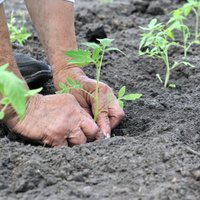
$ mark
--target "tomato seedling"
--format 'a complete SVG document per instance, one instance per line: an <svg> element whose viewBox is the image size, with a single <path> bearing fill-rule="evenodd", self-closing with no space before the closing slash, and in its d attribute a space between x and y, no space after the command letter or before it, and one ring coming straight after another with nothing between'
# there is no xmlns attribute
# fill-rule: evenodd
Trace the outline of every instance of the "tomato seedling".
<svg viewBox="0 0 200 200"><path fill-rule="evenodd" d="M187 57L187 53L190 48L193 44L200 44L199 36L199 24L200 6L200 2L198 2L194 0L191 0L187 3L186 3L180 8L173 11L172 10L172 15L169 21L168 22L169 27L166 29L169 31L169 35L174 41L175 39L173 32L175 30L177 30L181 32L183 36L183 41L180 45L184 50L184 57L185 59ZM194 11L196 18L195 34L195 38L193 39L191 39L191 35L192 35L189 27L186 25L187 17L192 10Z"/></svg>
<svg viewBox="0 0 200 200"><path fill-rule="evenodd" d="M65 53L65 55L71 59L71 60L68 61L68 64L83 67L91 63L94 64L96 71L96 86L95 93L94 95L89 93L83 89L82 85L80 83L76 83L73 79L69 78L66 79L66 83L60 83L59 85L61 89L62 90L58 93L67 93L71 90L69 89L81 90L85 92L93 98L95 99L95 105L94 120L96 121L97 117L102 110L99 110L99 90L100 72L101 72L104 55L106 53L112 51L117 51L123 54L124 54L122 51L117 48L113 47L110 47L112 42L113 42L113 39L104 38L106 39L98 39L99 43L100 44L87 42L86 43L82 43L82 45L86 46L87 50L78 49L80 50L72 50ZM124 104L123 101L128 100L134 100L139 98L143 95L139 94L135 94L125 95L126 88L124 87L123 87L118 94L118 101L120 106L123 107ZM107 94L108 98L108 104L112 102L112 99L110 98L110 94Z"/></svg>
<svg viewBox="0 0 200 200"><path fill-rule="evenodd" d="M182 13L187 17L192 11L195 15L195 40L198 40L200 36L199 31L199 26L200 10L200 1L198 0L188 0L188 2L183 5L180 9L181 12L182 10Z"/></svg>
<svg viewBox="0 0 200 200"><path fill-rule="evenodd" d="M165 64L166 71L164 81L162 79L160 75L158 74L156 75L159 80L164 86L165 87L169 86L170 87L174 87L174 84L169 84L170 74L172 70L183 64L187 66L194 67L192 64L183 60L178 61L174 61L173 64L170 64L169 55L169 48L173 46L179 46L179 44L171 39L172 38L172 34L170 30L171 29L166 28L162 23L158 23L156 19L152 19L154 20L151 20L147 27L140 27L144 32L145 33L141 34L141 39L139 49L139 53L140 57L145 55L150 57L162 59Z"/></svg>
<svg viewBox="0 0 200 200"><path fill-rule="evenodd" d="M9 105L11 105L19 117L20 118L22 118L24 116L26 108L26 97L33 96L42 90L41 89L41 88L33 90L27 90L24 85L22 80L21 80L15 75L13 73L6 70L8 66L8 64L3 64L5 65L0 66L0 97L2 97L0 100L0 104L2 107L2 109L0 111L0 119L1 121L4 117L4 113L6 109Z"/></svg>
<svg viewBox="0 0 200 200"><path fill-rule="evenodd" d="M16 26L16 18L14 17L14 13L12 12L10 17L10 21L7 23L8 27L8 28L10 35L11 42L16 42L22 46L23 46L23 45L27 39L31 36L31 33L27 31L27 29L25 25L26 21L24 15L25 14L21 14L22 22L22 24L20 28Z"/></svg>

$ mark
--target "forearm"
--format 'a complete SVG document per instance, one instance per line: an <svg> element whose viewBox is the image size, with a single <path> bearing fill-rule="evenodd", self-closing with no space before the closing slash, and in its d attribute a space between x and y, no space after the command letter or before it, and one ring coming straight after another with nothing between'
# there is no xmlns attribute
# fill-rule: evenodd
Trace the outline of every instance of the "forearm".
<svg viewBox="0 0 200 200"><path fill-rule="evenodd" d="M64 54L65 51L77 48L74 25L74 8L73 4L67 1L59 0L42 0L38 1L32 0L26 0L26 4L30 14L33 22L38 33L42 44L45 50L47 56L50 63L53 67L53 71L58 71L62 70L63 64L66 60L66 56Z"/></svg>
<svg viewBox="0 0 200 200"><path fill-rule="evenodd" d="M12 47L9 39L9 35L7 26L5 14L3 4L0 4L0 66L7 63L9 64L8 69L8 70L12 72L21 79L23 79L17 67L15 59L12 51ZM3 96L1 93L0 96L0 100L1 100ZM2 105L0 103L0 110L2 109ZM23 83L27 86L25 83L25 82Z"/></svg>
<svg viewBox="0 0 200 200"><path fill-rule="evenodd" d="M7 26L5 14L3 4L0 4L0 66L7 63L9 64L8 70L11 71L16 74L19 78L23 79L20 73L20 72L17 67L15 59L13 54L12 47L10 42L8 29Z"/></svg>

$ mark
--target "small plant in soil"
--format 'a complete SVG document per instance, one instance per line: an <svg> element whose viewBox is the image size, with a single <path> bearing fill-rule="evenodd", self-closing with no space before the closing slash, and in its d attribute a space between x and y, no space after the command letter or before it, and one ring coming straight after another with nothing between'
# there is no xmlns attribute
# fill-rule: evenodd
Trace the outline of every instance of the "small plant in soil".
<svg viewBox="0 0 200 200"><path fill-rule="evenodd" d="M186 18L192 11L195 15L195 40L197 41L199 39L200 35L199 30L200 14L200 1L198 0L188 0L188 2L183 5L184 6L180 8L180 10L184 15Z"/></svg>
<svg viewBox="0 0 200 200"><path fill-rule="evenodd" d="M184 58L188 57L187 56L187 53L190 48L193 44L200 44L199 36L200 37L199 31L199 27L200 7L200 2L193 0L191 0L186 3L180 8L173 11L172 10L172 15L168 23L169 27L168 26L169 35L174 41L175 39L173 32L175 30L177 30L181 32L182 33L183 41L184 42L180 42L180 48L181 46L184 50ZM195 35L193 39L191 39L192 34L189 27L186 24L187 18L191 11L193 11L195 14L195 18L196 20L195 25L195 31L194 35Z"/></svg>
<svg viewBox="0 0 200 200"><path fill-rule="evenodd" d="M36 94L41 91L41 88L33 90L27 90L24 85L22 80L21 80L15 75L13 73L6 70L8 66L8 64L3 64L5 65L0 66L0 107L1 105L2 109L0 109L0 119L1 121L4 117L4 113L6 109L9 105L11 105L19 117L20 118L22 118L24 116L26 108L26 97L34 96Z"/></svg>
<svg viewBox="0 0 200 200"><path fill-rule="evenodd" d="M147 27L140 27L143 31L141 38L139 49L139 55L142 56L148 56L153 58L157 58L162 59L165 64L166 73L165 71L165 77L163 80L159 74L155 74L161 83L162 84L166 87L175 87L175 84L169 83L171 71L182 65L185 65L191 67L195 67L190 63L186 61L182 60L180 60L170 61L169 56L169 49L174 46L180 47L179 43L174 41L173 39L173 35L170 29L163 24L162 23L158 23L157 19L152 19L154 20L151 20Z"/></svg>
<svg viewBox="0 0 200 200"><path fill-rule="evenodd" d="M91 94L84 90L84 89L80 83L76 83L73 79L69 78L66 79L66 84L62 83L58 84L61 89L62 90L58 92L60 93L67 93L71 90L69 89L81 90L85 92L93 98L95 99L95 107L94 120L96 121L97 117L102 110L99 110L99 87L100 77L102 66L104 55L104 54L109 52L112 51L117 51L123 54L125 54L117 48L113 47L110 47L112 42L113 42L113 39L110 39L107 38L103 39L98 39L99 43L100 44L87 42L86 43L82 43L82 45L86 46L87 50L78 49L80 50L72 50L65 53L65 55L72 59L67 62L70 64L75 65L81 67L83 67L91 63L94 64L96 72L96 86L95 95ZM120 106L123 107L124 105L124 101L129 100L135 100L141 97L143 95L139 94L131 94L125 95L126 89L125 85L124 87L123 87L119 90L118 95L118 101ZM112 97L111 99L110 94L107 94L108 98L108 104L112 102Z"/></svg>
<svg viewBox="0 0 200 200"><path fill-rule="evenodd" d="M15 19L14 14L12 11L10 18L10 20L7 25L8 25L9 32L10 34L10 38L12 43L16 43L15 42L21 45L22 46L31 35L31 33L27 31L27 29L25 25L26 22L24 14L21 14L21 17L22 25L20 25L20 29L16 24L16 17Z"/></svg>

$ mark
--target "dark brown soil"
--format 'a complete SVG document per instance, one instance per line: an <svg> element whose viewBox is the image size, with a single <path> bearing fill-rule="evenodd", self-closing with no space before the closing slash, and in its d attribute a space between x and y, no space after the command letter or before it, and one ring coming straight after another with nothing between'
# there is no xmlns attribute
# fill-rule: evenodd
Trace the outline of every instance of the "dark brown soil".
<svg viewBox="0 0 200 200"><path fill-rule="evenodd" d="M102 74L102 80L110 85L117 91L121 86L126 85L129 92L138 92L143 94L142 99L127 104L125 109L126 117L118 128L114 129L112 138L70 148L66 147L56 149L33 145L15 138L11 138L5 133L0 133L0 199L19 199L28 200L61 199L78 200L82 199L93 200L193 200L200 199L200 107L200 47L195 46L190 50L188 59L195 65L196 69L182 67L174 71L171 81L177 85L177 89L164 89L155 77L157 71L163 75L164 64L158 60L138 57L137 53L140 33L138 26L145 26L150 19L157 17L165 22L171 9L180 6L169 0L152 1L148 0L133 0L115 1L111 4L101 4L96 1L88 0L80 1L76 5L76 27L78 42L95 40L95 36L100 37L106 36L115 39L114 45L118 47L126 53L127 57L114 53L106 56ZM29 39L24 47L14 46L15 52L24 52L40 60L47 61L35 32L33 32L33 37ZM7 1L7 12L14 8L24 9L21 1ZM180 58L182 51L175 51L171 53L171 58ZM90 68L85 68L86 73L93 78L95 72ZM28 29L33 30L30 24Z"/></svg>

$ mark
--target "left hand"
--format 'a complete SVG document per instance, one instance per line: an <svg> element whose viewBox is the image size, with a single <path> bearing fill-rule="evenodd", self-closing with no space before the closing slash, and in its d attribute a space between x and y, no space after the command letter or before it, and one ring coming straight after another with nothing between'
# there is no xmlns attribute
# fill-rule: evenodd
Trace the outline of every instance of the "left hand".
<svg viewBox="0 0 200 200"><path fill-rule="evenodd" d="M97 117L96 122L100 129L101 130L97 136L97 139L104 138L109 138L111 133L111 129L115 128L120 122L124 116L124 111L120 108L117 100L115 96L114 95L113 90L107 85L101 82L99 84L99 113ZM93 117L94 116L95 108L95 99L90 95L95 96L96 84L96 80L90 79L92 78L87 77L81 69L77 67L72 67L70 68L65 68L54 74L54 82L56 89L56 90L60 90L59 85L58 87L59 82L67 83L66 82L66 78L69 77L76 81L77 82L82 84L84 90L85 90L92 95L87 94L86 92L79 90L70 90L70 92L76 99L84 110L88 113ZM108 98L108 94L109 96L111 98ZM55 66L54 69L56 68Z"/></svg>

